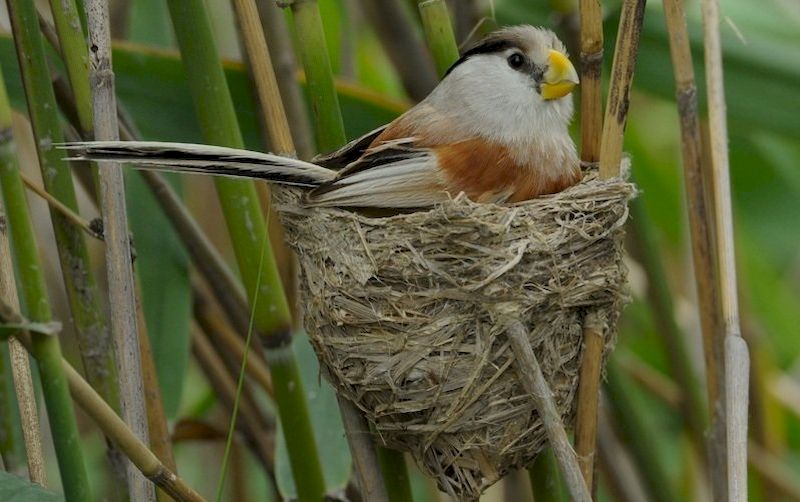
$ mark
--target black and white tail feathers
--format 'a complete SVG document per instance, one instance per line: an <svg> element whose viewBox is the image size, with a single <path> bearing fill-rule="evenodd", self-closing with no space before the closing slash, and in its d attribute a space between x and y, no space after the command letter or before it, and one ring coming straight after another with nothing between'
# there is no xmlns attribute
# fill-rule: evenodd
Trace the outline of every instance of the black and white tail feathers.
<svg viewBox="0 0 800 502"><path fill-rule="evenodd" d="M136 168L145 169L259 179L288 185L313 188L332 180L336 175L335 171L304 161L276 155L223 147L196 144L140 141L100 141L62 144L58 147L68 151L68 159L100 161L111 161L135 164Z"/></svg>

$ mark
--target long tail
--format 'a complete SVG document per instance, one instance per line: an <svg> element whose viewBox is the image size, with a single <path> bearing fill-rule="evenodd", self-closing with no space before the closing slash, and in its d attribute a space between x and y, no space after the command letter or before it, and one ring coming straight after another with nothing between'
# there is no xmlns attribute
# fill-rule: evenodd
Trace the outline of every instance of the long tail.
<svg viewBox="0 0 800 502"><path fill-rule="evenodd" d="M100 161L114 161L134 164L137 168L145 169L261 179L282 184L305 187L315 187L334 178L336 172L317 165L299 160L275 155L223 147L184 143L130 141L69 142L58 146L68 151L68 159Z"/></svg>

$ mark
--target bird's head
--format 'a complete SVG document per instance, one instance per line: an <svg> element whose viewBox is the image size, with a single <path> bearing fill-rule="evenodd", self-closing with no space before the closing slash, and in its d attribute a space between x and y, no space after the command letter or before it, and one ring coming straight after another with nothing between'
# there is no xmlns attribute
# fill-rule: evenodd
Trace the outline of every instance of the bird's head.
<svg viewBox="0 0 800 502"><path fill-rule="evenodd" d="M510 122L522 127L526 121L534 128L541 130L541 126L556 124L566 127L572 115L572 99L570 94L579 81L577 73L569 59L564 45L552 31L527 25L504 28L493 32L466 50L457 62L453 64L435 92L441 98L479 119L491 127L501 126Z"/></svg>

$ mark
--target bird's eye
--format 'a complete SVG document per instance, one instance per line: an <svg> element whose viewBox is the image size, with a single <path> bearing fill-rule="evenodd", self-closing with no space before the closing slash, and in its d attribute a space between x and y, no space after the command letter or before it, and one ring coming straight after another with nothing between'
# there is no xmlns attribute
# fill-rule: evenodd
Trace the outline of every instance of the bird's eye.
<svg viewBox="0 0 800 502"><path fill-rule="evenodd" d="M509 66L514 69L520 69L525 63L525 59L523 55L519 53L512 53L507 59Z"/></svg>

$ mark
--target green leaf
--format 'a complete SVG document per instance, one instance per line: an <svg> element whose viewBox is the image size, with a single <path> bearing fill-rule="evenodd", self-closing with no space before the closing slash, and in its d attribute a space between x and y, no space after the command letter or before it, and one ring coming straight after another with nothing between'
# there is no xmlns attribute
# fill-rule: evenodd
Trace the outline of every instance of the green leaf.
<svg viewBox="0 0 800 502"><path fill-rule="evenodd" d="M7 502L55 502L64 501L63 497L54 493L50 492L35 484L31 483L25 479L0 470L0 500Z"/></svg>
<svg viewBox="0 0 800 502"><path fill-rule="evenodd" d="M319 365L306 333L298 333L294 335L293 347L300 367L305 388L318 449L326 483L326 492L331 493L341 490L346 486L352 472L352 462L339 411L337 400L333 389L328 382L321 378L319 372ZM290 467L282 429L279 425L276 436L277 448L275 474L279 491L284 499L296 499L296 493Z"/></svg>

